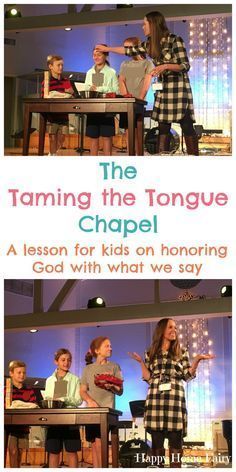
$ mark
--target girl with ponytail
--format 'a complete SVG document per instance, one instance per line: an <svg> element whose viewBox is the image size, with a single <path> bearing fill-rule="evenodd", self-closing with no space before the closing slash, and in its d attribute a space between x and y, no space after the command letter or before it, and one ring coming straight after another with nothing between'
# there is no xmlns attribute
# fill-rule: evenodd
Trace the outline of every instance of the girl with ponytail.
<svg viewBox="0 0 236 472"><path fill-rule="evenodd" d="M101 407L115 408L115 395L122 395L123 391L122 380L122 374L119 365L109 360L112 354L112 348L110 339L104 336L100 336L92 340L89 351L86 353L85 358L86 366L83 371L81 381L81 386L80 393L83 400L87 402L87 406L96 408ZM86 428L86 437L87 441L92 443L92 448L93 464L94 468L101 468L101 434L99 425L88 425Z"/></svg>

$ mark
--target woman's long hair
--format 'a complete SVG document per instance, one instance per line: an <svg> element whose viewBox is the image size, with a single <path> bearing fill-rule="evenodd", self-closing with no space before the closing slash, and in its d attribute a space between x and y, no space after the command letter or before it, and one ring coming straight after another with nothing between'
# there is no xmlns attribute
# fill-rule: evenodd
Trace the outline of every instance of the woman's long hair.
<svg viewBox="0 0 236 472"><path fill-rule="evenodd" d="M96 358L97 356L96 350L98 350L105 340L110 339L106 336L100 336L94 339L93 339L90 345L89 351L86 353L85 358L86 365L93 363L93 358Z"/></svg>
<svg viewBox="0 0 236 472"><path fill-rule="evenodd" d="M160 58L161 50L161 39L164 37L168 36L169 32L164 16L159 12L157 11L147 13L146 18L149 23L150 27L150 33L148 51L149 56L158 60Z"/></svg>
<svg viewBox="0 0 236 472"><path fill-rule="evenodd" d="M153 338L152 343L148 351L150 362L152 362L154 358L162 353L162 344L164 336L164 333L168 323L168 321L173 320L170 318L162 318L157 324L153 334ZM172 341L171 340L169 351L169 353L172 359L177 359L179 358L181 354L181 350L178 338L176 334L176 339Z"/></svg>

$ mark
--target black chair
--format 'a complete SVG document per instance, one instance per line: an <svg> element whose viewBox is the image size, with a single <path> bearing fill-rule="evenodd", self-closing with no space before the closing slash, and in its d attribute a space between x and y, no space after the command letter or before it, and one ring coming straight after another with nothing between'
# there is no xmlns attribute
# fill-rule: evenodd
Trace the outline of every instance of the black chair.
<svg viewBox="0 0 236 472"><path fill-rule="evenodd" d="M145 440L140 439L135 437L123 443L120 450L119 455L120 466L123 468L145 468L149 466L148 462L142 462L141 460L137 461L137 454L140 459L142 455L147 456L151 455L151 449L147 443L146 432L145 433ZM132 428L134 433L135 418L143 418L145 409L145 400L138 400L129 402L130 409L132 417Z"/></svg>
<svg viewBox="0 0 236 472"><path fill-rule="evenodd" d="M139 400L135 401L130 401L129 404L132 417L135 418L144 417L145 405L145 400Z"/></svg>
<svg viewBox="0 0 236 472"><path fill-rule="evenodd" d="M129 404L131 413L133 420L134 425L135 423L135 419L138 418L142 418L144 417L145 405L145 400L138 400L136 401L130 401ZM145 428L145 442L147 439L147 433Z"/></svg>

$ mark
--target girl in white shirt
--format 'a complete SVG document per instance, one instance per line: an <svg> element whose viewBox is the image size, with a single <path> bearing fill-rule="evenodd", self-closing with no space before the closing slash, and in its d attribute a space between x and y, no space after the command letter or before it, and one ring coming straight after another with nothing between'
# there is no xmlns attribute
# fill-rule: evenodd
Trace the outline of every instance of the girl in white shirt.
<svg viewBox="0 0 236 472"><path fill-rule="evenodd" d="M61 392L65 389L66 393L60 399L65 401L67 407L78 407L82 402L80 395L80 378L69 372L71 366L72 360L71 352L67 349L61 348L54 354L54 361L57 367L53 374L47 378L45 387L44 398L57 399L59 395L57 388L62 381L64 386L59 388ZM47 434L45 446L46 450L49 454L49 468L58 468L59 466L60 453L64 446L67 453L69 467L74 468L78 468L78 460L77 451L81 450L80 432L78 427L70 426L52 426L47 429Z"/></svg>
<svg viewBox="0 0 236 472"><path fill-rule="evenodd" d="M111 68L107 59L108 53L99 52L94 49L93 54L94 66L87 72L86 76L85 85L89 86L89 90L104 93L119 93L119 85L115 70ZM112 155L112 138L115 134L115 128L114 117L110 115L98 113L92 113L87 115L87 121L86 134L90 139L90 155L98 155L99 149L99 137L103 136L103 149L104 155Z"/></svg>

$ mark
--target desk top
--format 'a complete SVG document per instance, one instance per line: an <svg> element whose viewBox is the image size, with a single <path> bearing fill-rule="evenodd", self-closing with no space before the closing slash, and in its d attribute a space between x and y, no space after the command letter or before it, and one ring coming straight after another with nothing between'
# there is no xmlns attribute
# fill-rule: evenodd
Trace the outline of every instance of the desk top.
<svg viewBox="0 0 236 472"><path fill-rule="evenodd" d="M27 97L23 98L23 103L34 104L41 104L45 103L50 104L62 103L69 104L73 102L74 103L78 104L97 103L137 103L141 105L146 105L147 103L146 101L139 99L132 97L134 98L123 98L125 97L117 98L86 98L88 99L74 98L49 98L46 99L42 98L28 98Z"/></svg>
<svg viewBox="0 0 236 472"><path fill-rule="evenodd" d="M75 414L83 414L87 415L92 413L97 414L110 414L120 416L123 414L121 411L105 407L101 407L93 408L86 407L84 408L69 408L53 409L47 408L49 409L37 408L29 409L25 408L21 409L13 409L11 408L3 410L5 415L21 415L30 414L28 415L37 414L56 414L60 415Z"/></svg>
<svg viewBox="0 0 236 472"><path fill-rule="evenodd" d="M75 425L100 424L104 419L108 424L115 425L118 423L118 416L123 414L120 411L108 408L74 408L52 409L42 409L40 408L30 409L25 408L25 409L5 409L4 420L5 426L22 425L56 425Z"/></svg>

